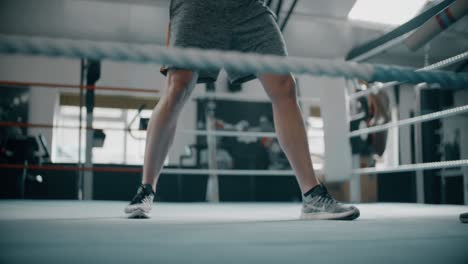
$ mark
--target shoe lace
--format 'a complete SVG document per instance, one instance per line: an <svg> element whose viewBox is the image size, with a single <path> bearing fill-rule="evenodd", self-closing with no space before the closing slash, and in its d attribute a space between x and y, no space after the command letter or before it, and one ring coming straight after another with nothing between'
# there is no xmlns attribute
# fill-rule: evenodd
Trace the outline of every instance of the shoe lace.
<svg viewBox="0 0 468 264"><path fill-rule="evenodd" d="M336 204L338 203L329 193L326 187L325 186L321 186L323 187L323 191L320 195L320 197L318 201L322 203L325 207L328 207L334 204Z"/></svg>
<svg viewBox="0 0 468 264"><path fill-rule="evenodd" d="M148 194L146 190L142 187L140 187L137 192L137 193L133 199L132 198L132 203L137 203L139 202L146 203L150 202L150 194Z"/></svg>

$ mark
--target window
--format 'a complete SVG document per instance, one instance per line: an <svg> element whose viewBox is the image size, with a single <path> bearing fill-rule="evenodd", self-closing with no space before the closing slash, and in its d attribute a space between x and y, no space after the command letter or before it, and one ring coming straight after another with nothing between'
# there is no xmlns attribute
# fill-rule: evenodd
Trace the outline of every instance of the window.
<svg viewBox="0 0 468 264"><path fill-rule="evenodd" d="M103 147L93 148L93 163L133 164L142 165L143 161L146 131L136 131L128 132L126 129L132 120L137 114L137 109L122 109L114 108L96 107L94 110L94 115L93 128L103 128L106 136ZM54 162L66 162L74 163L78 162L79 142L78 126L79 122L79 106L61 105L55 122L58 127L54 129L53 136L53 144L52 157ZM83 129L81 133L81 161L85 161L85 153L86 131ZM86 126L86 111L83 107L82 112L82 126ZM149 117L151 114L151 110L143 110L140 114L141 117ZM139 123L137 118L130 128L137 130Z"/></svg>

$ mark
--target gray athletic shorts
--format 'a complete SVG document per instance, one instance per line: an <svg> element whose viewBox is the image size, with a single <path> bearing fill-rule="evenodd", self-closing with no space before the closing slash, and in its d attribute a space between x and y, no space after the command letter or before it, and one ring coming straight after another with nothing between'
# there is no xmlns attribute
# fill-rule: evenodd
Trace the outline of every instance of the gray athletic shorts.
<svg viewBox="0 0 468 264"><path fill-rule="evenodd" d="M171 0L170 9L170 18L167 46L223 50L287 56L287 52L285 42L277 24L273 13L264 4L262 0ZM232 83L241 83L257 78L252 73L227 71ZM220 70L211 70L209 71L199 71L198 83L215 82ZM160 71L165 75L172 66L163 66Z"/></svg>

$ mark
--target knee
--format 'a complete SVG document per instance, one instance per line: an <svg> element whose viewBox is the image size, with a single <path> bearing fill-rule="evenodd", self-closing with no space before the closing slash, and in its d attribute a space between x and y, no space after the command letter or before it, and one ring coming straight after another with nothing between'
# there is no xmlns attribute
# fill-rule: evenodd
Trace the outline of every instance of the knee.
<svg viewBox="0 0 468 264"><path fill-rule="evenodd" d="M184 102L189 96L192 90L195 85L197 76L196 77L196 73L189 71L185 71L179 70L170 72L168 78L168 82L166 96L170 104L178 105Z"/></svg>
<svg viewBox="0 0 468 264"><path fill-rule="evenodd" d="M269 95L273 103L277 102L292 101L296 101L296 84L294 78L291 76L285 76L283 77L279 77L275 82L275 83L269 93Z"/></svg>

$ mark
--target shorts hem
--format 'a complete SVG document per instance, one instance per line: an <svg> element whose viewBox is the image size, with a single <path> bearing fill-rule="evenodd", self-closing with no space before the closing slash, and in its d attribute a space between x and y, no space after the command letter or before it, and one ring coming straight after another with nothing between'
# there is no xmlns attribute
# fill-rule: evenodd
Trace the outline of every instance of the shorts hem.
<svg viewBox="0 0 468 264"><path fill-rule="evenodd" d="M211 83L216 82L217 78L209 77L202 76L197 79L197 84L207 83ZM162 67L160 69L160 73L165 76L167 77L168 71L172 68Z"/></svg>
<svg viewBox="0 0 468 264"><path fill-rule="evenodd" d="M258 77L255 75L251 74L249 75L243 76L239 78L232 79L230 82L235 85L242 84L249 81L256 79Z"/></svg>

